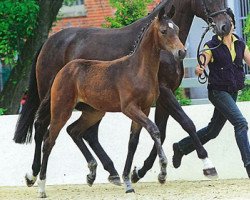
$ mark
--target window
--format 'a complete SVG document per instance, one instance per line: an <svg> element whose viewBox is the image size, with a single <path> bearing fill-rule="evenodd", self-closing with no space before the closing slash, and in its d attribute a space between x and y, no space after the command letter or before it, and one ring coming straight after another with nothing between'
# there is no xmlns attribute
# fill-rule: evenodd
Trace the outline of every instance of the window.
<svg viewBox="0 0 250 200"><path fill-rule="evenodd" d="M83 5L84 4L84 0L80 0L70 1L65 0L67 1L64 1L64 5L66 6L70 6Z"/></svg>
<svg viewBox="0 0 250 200"><path fill-rule="evenodd" d="M62 18L65 17L73 17L86 16L86 9L84 5L84 0L74 0L76 1L69 0L65 0L63 5L61 9L60 10L59 14Z"/></svg>

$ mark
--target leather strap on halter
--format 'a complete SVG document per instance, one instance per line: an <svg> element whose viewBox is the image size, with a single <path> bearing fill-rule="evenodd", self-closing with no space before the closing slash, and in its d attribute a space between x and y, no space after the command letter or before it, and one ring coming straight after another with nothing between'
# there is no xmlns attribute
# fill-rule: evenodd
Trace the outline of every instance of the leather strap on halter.
<svg viewBox="0 0 250 200"><path fill-rule="evenodd" d="M211 12L208 8L205 0L202 0L203 6L204 6L207 19L207 23L210 24L212 24L213 19L212 21L211 18L216 16L220 14L224 14L222 13L227 14L230 10L231 12L231 9L227 7L226 3L224 1L224 9L214 12Z"/></svg>

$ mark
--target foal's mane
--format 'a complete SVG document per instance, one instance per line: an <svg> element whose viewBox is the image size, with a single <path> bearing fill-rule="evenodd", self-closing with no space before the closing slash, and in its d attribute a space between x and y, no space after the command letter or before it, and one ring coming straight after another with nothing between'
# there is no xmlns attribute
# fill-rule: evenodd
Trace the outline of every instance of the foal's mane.
<svg viewBox="0 0 250 200"><path fill-rule="evenodd" d="M135 52L139 45L145 33L152 22L153 22L154 18L152 19L150 19L148 23L147 22L145 26L141 28L141 30L138 34L137 40L134 41L133 50L130 51L129 55L133 54ZM153 9L152 11L148 13L148 16L154 13L155 12L159 11L162 7L163 6L165 6L165 2L166 3L171 0L161 0Z"/></svg>
<svg viewBox="0 0 250 200"><path fill-rule="evenodd" d="M147 31L150 25L153 21L153 19L151 19L141 30L141 31L138 35L137 40L134 41L133 50L128 54L131 55L137 50L140 45L141 42L144 35Z"/></svg>

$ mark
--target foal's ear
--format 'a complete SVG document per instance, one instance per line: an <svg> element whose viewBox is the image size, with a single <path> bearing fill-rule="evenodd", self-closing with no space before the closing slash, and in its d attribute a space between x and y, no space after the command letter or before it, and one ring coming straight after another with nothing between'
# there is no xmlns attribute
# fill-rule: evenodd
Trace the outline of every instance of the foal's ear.
<svg viewBox="0 0 250 200"><path fill-rule="evenodd" d="M165 8L162 8L159 12L158 16L159 20L163 19L165 17L166 18L167 17L171 19L174 15L175 13L175 8L173 4L170 9L169 8L168 13L165 13Z"/></svg>

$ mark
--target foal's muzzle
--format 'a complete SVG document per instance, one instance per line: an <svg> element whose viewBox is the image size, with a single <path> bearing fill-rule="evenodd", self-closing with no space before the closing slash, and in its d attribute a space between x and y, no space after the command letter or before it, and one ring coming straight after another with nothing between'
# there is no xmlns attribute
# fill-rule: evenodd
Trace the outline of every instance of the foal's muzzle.
<svg viewBox="0 0 250 200"><path fill-rule="evenodd" d="M186 49L181 49L183 50L179 50L178 53L178 57L181 61L182 60L185 58L186 54Z"/></svg>

